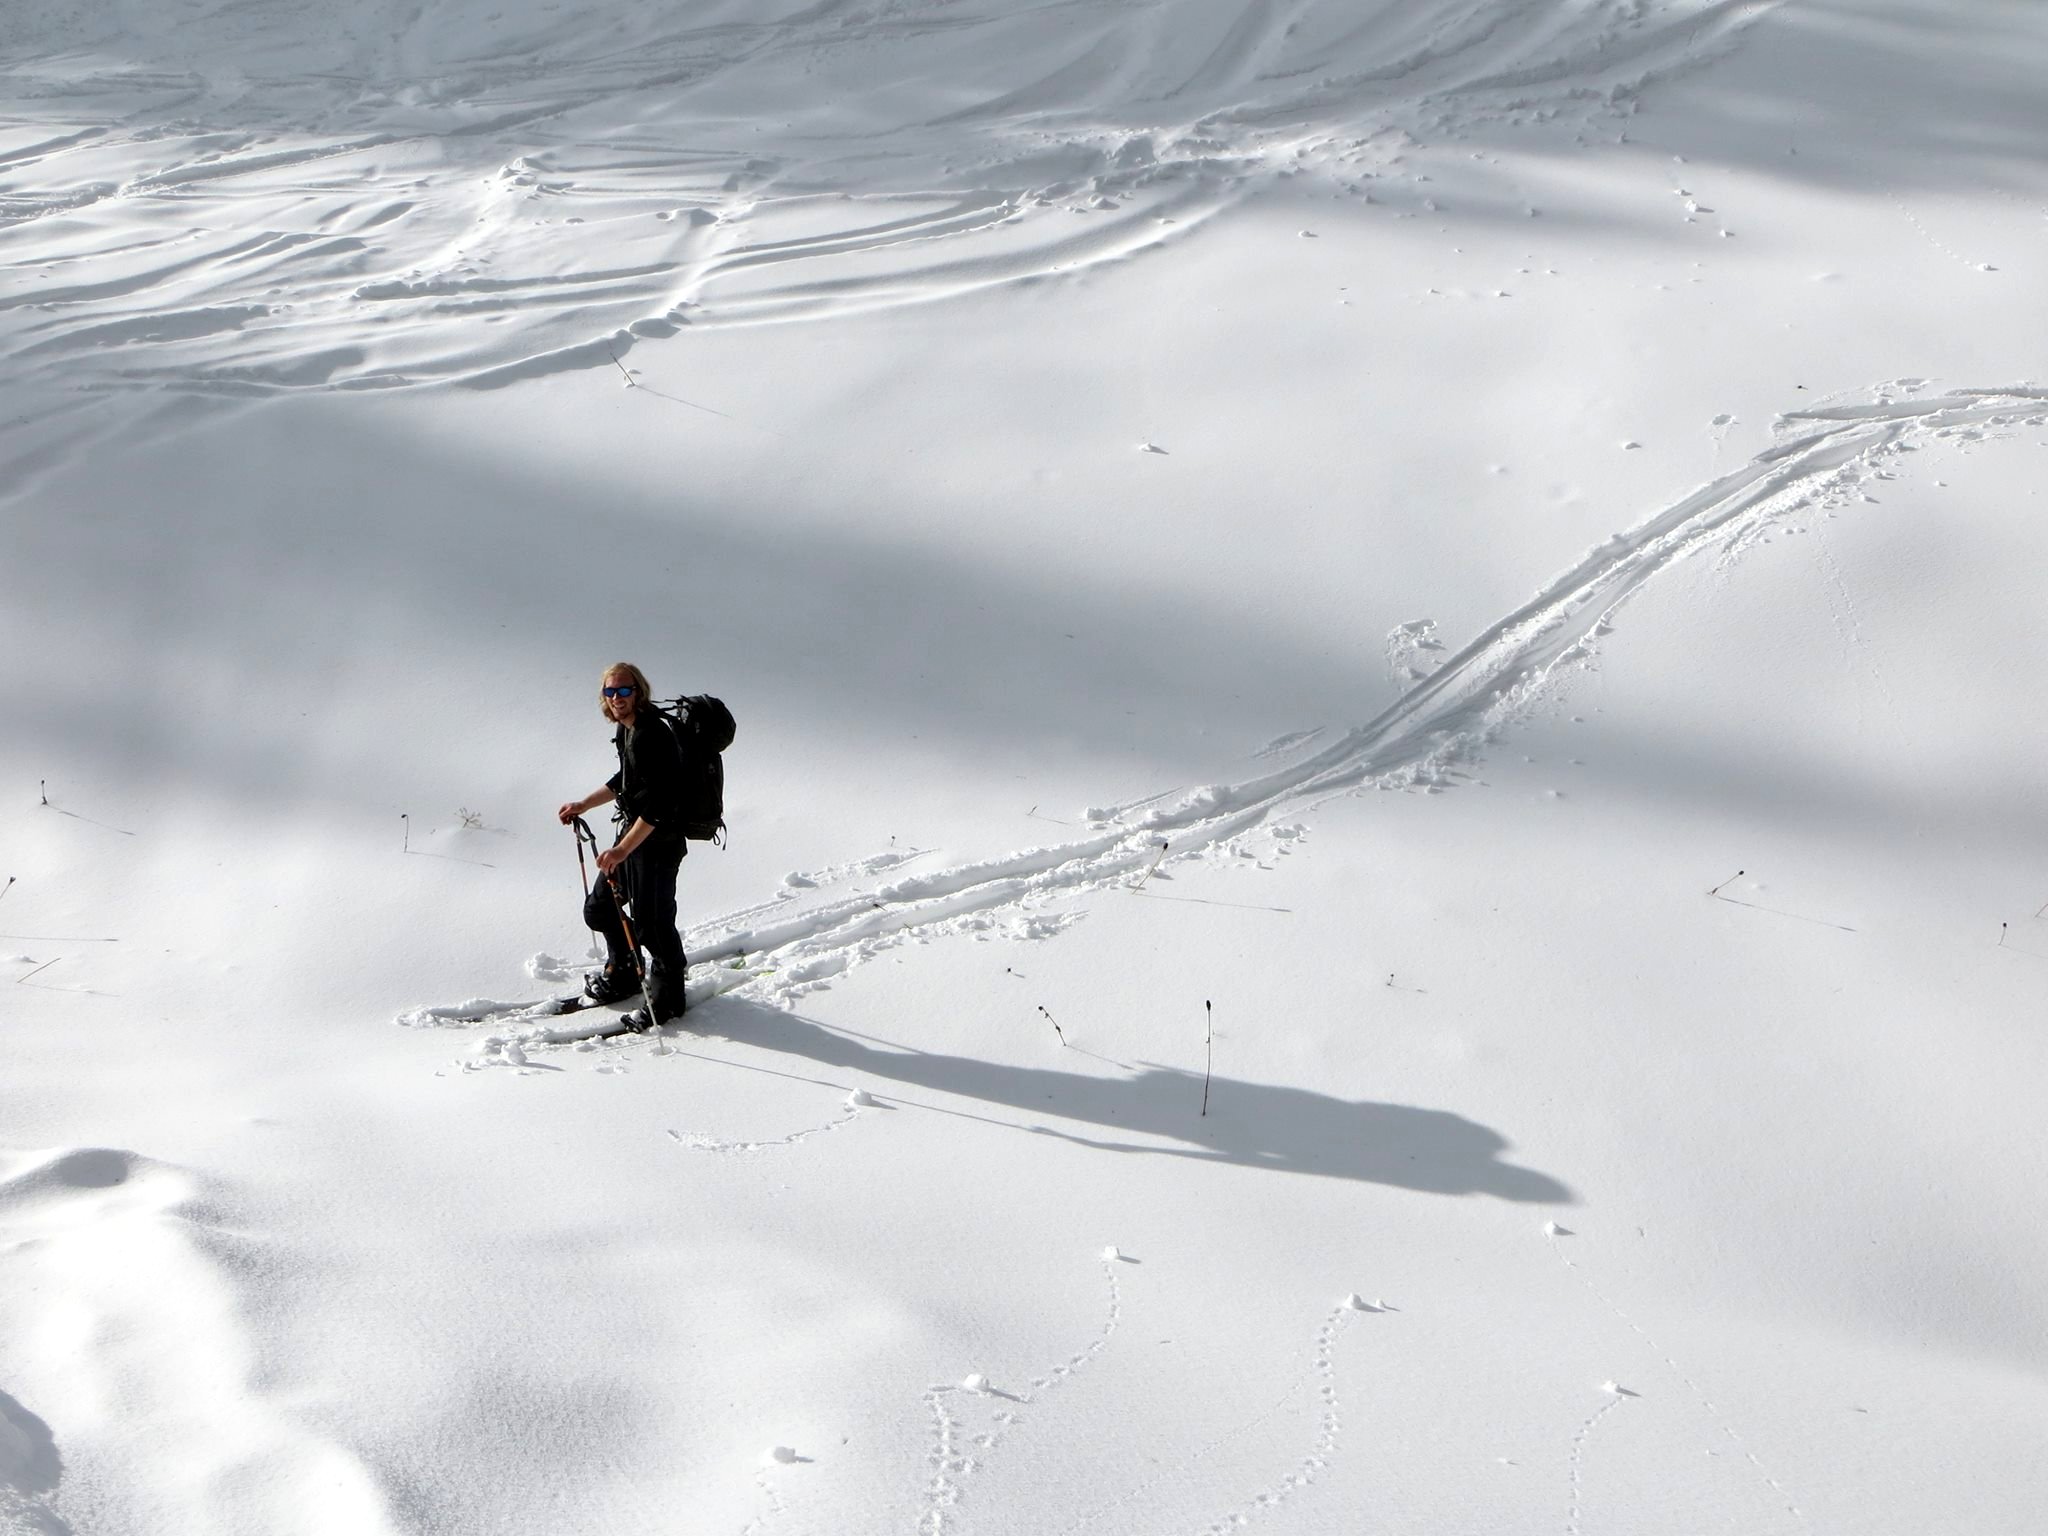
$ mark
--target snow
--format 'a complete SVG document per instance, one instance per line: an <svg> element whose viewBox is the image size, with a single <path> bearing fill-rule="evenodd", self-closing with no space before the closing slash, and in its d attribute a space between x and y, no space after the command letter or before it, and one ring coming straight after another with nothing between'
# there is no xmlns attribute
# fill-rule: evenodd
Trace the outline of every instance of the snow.
<svg viewBox="0 0 2048 1536"><path fill-rule="evenodd" d="M1992 0L1358 0L635 6L619 0L185 0L172 8L45 0L0 23L0 1060L0 1533L1124 1533L2033 1531L2048 1413L2039 998L2048 978L2043 619L2048 17ZM611 771L591 685L619 657L734 707L726 848L693 846L679 888L695 968L681 1025L622 1037L611 1012L549 1013L591 961L573 853L552 809Z"/></svg>

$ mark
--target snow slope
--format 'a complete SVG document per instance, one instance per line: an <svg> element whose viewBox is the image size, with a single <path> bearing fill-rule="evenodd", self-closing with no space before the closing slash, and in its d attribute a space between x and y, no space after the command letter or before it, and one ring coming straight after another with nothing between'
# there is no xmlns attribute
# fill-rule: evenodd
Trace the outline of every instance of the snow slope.
<svg viewBox="0 0 2048 1536"><path fill-rule="evenodd" d="M2048 20L1992 0L1549 0L618 5L51 0L0 20L0 455L0 1045L0 1532L402 1532L2015 1532L2038 1523L2044 1426L2039 991L2048 978L2038 592L2048 181L2039 146ZM587 949L556 805L609 771L590 683L617 656L734 705L729 846L686 861L693 1013L664 1040L593 1038L593 1020L486 1017L569 988Z"/></svg>

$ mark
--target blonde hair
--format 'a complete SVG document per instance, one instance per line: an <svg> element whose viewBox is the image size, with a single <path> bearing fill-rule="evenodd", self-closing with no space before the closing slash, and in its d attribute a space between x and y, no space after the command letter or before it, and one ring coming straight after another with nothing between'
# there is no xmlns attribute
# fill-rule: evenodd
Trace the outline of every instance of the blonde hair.
<svg viewBox="0 0 2048 1536"><path fill-rule="evenodd" d="M623 677L633 685L636 691L634 701L636 710L642 706L652 706L652 688L641 668L629 662L616 662L604 669L600 679L600 712L608 721L612 718L602 692L607 679L617 676Z"/></svg>

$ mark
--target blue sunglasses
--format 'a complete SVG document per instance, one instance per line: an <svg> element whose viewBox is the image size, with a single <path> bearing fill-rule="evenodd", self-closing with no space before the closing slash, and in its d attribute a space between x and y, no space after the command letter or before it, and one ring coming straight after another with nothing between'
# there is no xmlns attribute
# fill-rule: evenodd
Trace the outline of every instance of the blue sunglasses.
<svg viewBox="0 0 2048 1536"><path fill-rule="evenodd" d="M625 697L632 697L637 691L635 685L620 685L618 686L604 686L601 692L606 699Z"/></svg>

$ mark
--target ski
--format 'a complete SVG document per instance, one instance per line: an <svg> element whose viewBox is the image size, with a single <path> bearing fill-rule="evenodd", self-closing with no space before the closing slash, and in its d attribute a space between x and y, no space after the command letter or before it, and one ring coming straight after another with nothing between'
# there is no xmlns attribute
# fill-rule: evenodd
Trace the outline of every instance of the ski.
<svg viewBox="0 0 2048 1536"><path fill-rule="evenodd" d="M521 1025L532 1024L600 1008L630 1008L641 1000L638 993L615 1004L600 1004L583 991L529 1002L512 1002L477 997L465 1002L412 1008L398 1016L396 1023L413 1028ZM714 973L708 988L701 979L690 989L692 1003L705 1001L770 972L770 968L744 965L744 947L728 941L708 948L692 959L690 968L694 973L710 967ZM620 1024L613 1026L595 1025L571 1026L549 1043L550 1031L543 1030L527 1037L547 1044L626 1033L657 1033Z"/></svg>
<svg viewBox="0 0 2048 1536"><path fill-rule="evenodd" d="M578 1012L598 1006L587 994L578 993L532 1002L504 1002L488 999L475 999L464 1003L416 1008L399 1016L398 1023L412 1027L456 1026L539 1020Z"/></svg>
<svg viewBox="0 0 2048 1536"><path fill-rule="evenodd" d="M586 993L579 992L547 1000L521 1008L513 1009L504 1014L490 1017L533 1018L550 1017L583 1011L600 1005Z"/></svg>

